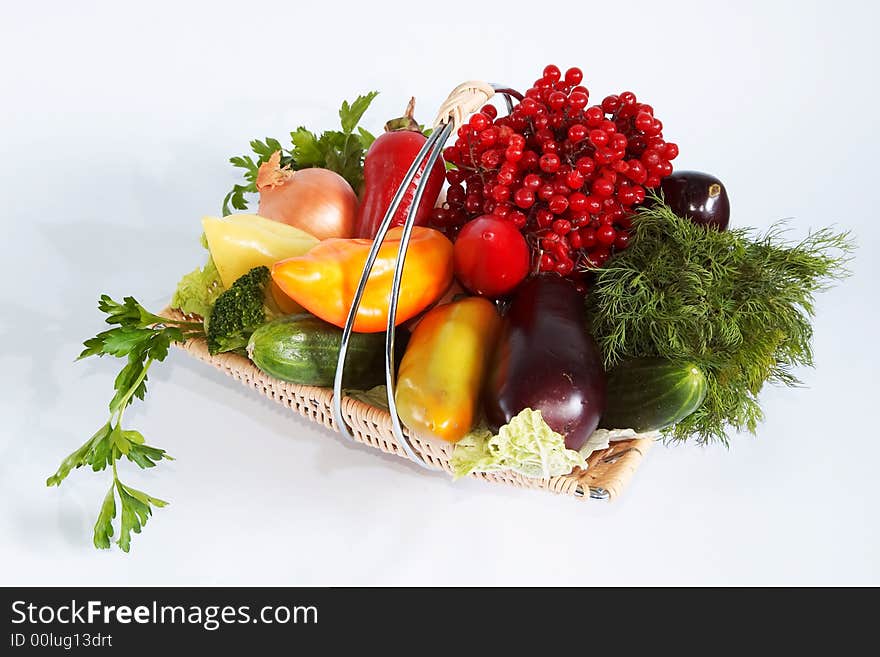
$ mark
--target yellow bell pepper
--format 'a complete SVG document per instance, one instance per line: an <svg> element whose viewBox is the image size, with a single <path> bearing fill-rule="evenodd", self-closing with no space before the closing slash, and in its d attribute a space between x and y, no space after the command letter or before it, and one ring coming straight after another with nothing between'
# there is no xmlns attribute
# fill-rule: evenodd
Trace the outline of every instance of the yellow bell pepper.
<svg viewBox="0 0 880 657"><path fill-rule="evenodd" d="M273 279L284 293L314 315L338 327L344 327L373 240L333 238L324 240L306 254L275 263L271 270ZM433 229L417 226L413 230L404 267L396 318L397 325L407 321L437 301L450 285L453 275L453 245L444 235ZM385 331L387 327L390 294L402 228L397 227L388 232L370 274L354 324L354 331L368 333Z"/></svg>
<svg viewBox="0 0 880 657"><path fill-rule="evenodd" d="M405 425L418 434L434 436L450 442L457 442L472 428L478 411L481 392L490 354L500 332L501 320L494 305L484 298L471 297L434 308L423 317L412 334L398 372L395 397L398 413Z"/></svg>
<svg viewBox="0 0 880 657"><path fill-rule="evenodd" d="M221 218L207 216L201 219L209 249L224 287L228 289L234 281L254 267L265 265L269 267L279 260L302 255L315 246L320 240L300 229L253 214L233 214Z"/></svg>

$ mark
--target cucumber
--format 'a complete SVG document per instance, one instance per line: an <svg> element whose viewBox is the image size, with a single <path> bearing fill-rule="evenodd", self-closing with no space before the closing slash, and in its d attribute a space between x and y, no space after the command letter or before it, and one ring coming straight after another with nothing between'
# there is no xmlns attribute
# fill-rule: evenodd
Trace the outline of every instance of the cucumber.
<svg viewBox="0 0 880 657"><path fill-rule="evenodd" d="M621 429L630 428L640 432L657 430L673 425L698 409L706 397L707 385L705 375L695 364L686 362L673 362L660 358L637 358L622 363L609 373L607 381L607 408L600 422L601 427L609 429Z"/></svg>
<svg viewBox="0 0 880 657"><path fill-rule="evenodd" d="M333 385L342 335L341 329L309 314L301 314L282 317L260 327L252 334L247 347L248 356L261 371L273 377L296 384L329 387ZM385 383L384 362L385 333L352 333L348 345L344 384L346 388L367 389ZM403 332L399 330L396 342L405 343Z"/></svg>

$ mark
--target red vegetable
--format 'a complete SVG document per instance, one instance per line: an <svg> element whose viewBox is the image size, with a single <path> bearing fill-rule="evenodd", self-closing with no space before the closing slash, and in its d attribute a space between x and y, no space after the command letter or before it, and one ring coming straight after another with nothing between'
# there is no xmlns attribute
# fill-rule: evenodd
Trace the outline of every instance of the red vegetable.
<svg viewBox="0 0 880 657"><path fill-rule="evenodd" d="M454 271L459 282L474 294L492 298L503 296L513 290L528 274L530 261L529 248L523 236L511 221L491 215L484 215L467 223L459 233L454 246Z"/></svg>
<svg viewBox="0 0 880 657"><path fill-rule="evenodd" d="M385 127L386 132L375 140L367 152L364 169L364 191L356 222L356 237L371 239L375 236L394 195L409 168L415 160L426 139L413 118L414 99L410 99L405 116L388 122ZM441 157L431 171L415 219L415 225L426 225L444 182L445 168ZM410 184L392 221L391 227L403 225L408 210L412 204L416 186L424 173L425 162Z"/></svg>

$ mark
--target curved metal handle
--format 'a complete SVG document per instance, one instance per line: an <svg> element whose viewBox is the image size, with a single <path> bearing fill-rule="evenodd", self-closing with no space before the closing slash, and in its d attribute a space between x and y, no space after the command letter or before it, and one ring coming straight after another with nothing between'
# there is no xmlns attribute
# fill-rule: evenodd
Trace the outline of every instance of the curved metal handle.
<svg viewBox="0 0 880 657"><path fill-rule="evenodd" d="M435 130L426 141L408 170L390 203L371 246L343 330L334 382L332 411L334 422L340 433L354 441L354 437L342 414L342 384L348 345L364 291L379 251L401 202L414 178L424 163L423 173L419 178L411 204L408 208L398 249L392 286L390 293L388 319L386 333L385 366L387 397L394 436L409 458L424 468L435 469L418 455L405 435L398 413L394 397L395 383L395 357L394 353L397 310L406 256L415 219L431 170L437 161L446 141L467 114L474 112L496 92L503 94L509 111L513 108L511 97L522 100L522 95L510 88L502 85L477 82L468 82L456 87L444 103L438 116Z"/></svg>

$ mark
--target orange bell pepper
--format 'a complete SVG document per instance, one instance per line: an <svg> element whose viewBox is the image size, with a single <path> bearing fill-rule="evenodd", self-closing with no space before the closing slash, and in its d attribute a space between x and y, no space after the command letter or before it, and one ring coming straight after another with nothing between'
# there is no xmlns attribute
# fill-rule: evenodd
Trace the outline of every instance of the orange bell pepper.
<svg viewBox="0 0 880 657"><path fill-rule="evenodd" d="M476 417L484 378L488 368L488 360L500 331L501 319L492 303L483 298L471 297L435 307L423 317L412 334L400 366L395 391L395 401L400 418L408 428L419 434L434 436L450 442L457 442L471 429Z"/></svg>
<svg viewBox="0 0 880 657"><path fill-rule="evenodd" d="M347 239L335 238L322 241L304 255L279 261L271 269L273 280L284 293L314 315L339 327L344 327L372 242L368 239ZM417 226L413 229L404 268L395 324L400 324L410 319L438 300L450 285L453 275L453 245L447 238L436 230ZM386 331L389 303L395 264L402 228L393 228L386 235L368 280L354 325L354 331L368 333Z"/></svg>

